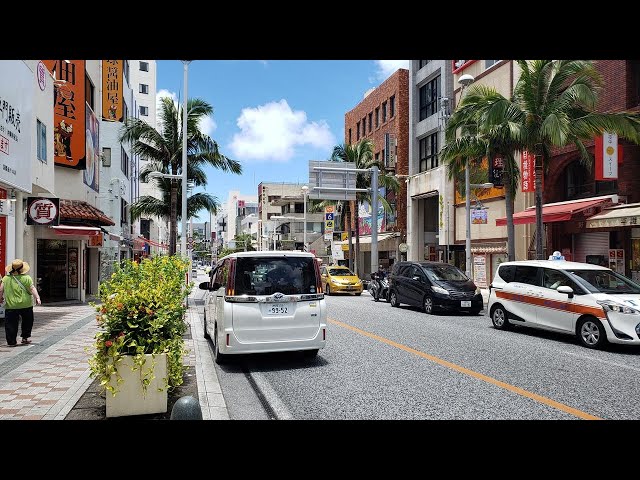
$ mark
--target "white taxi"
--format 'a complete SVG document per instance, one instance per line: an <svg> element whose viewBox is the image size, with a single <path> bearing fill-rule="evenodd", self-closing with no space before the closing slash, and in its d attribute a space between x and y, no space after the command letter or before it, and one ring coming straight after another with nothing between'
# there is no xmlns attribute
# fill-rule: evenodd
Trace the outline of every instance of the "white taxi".
<svg viewBox="0 0 640 480"><path fill-rule="evenodd" d="M496 329L507 329L512 325L519 325L574 335L578 338L582 345L589 348L600 348L607 342L622 344L640 345L640 285L606 267L583 263L565 261L557 251L549 260L536 260L505 262L499 265L495 277L490 286L487 311Z"/></svg>

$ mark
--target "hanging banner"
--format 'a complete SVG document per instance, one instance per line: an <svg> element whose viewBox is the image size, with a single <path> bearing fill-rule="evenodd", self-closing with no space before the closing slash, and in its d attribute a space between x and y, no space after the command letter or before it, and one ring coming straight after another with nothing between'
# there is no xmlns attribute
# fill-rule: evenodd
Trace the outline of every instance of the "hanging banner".
<svg viewBox="0 0 640 480"><path fill-rule="evenodd" d="M35 77L32 72L22 60L3 60L0 77L0 181L26 192L31 192L32 184L31 153L32 140L35 136L32 126L35 127L36 122L32 122Z"/></svg>
<svg viewBox="0 0 640 480"><path fill-rule="evenodd" d="M527 151L523 151L521 155L521 192L535 192L535 159L534 155ZM542 182L542 186L544 189L544 176L543 174Z"/></svg>
<svg viewBox="0 0 640 480"><path fill-rule="evenodd" d="M107 121L114 121L121 122L124 120L123 115L123 60L102 60L102 120Z"/></svg>
<svg viewBox="0 0 640 480"><path fill-rule="evenodd" d="M100 172L99 155L100 150L99 141L99 122L97 117L94 113L90 106L86 104L86 168L84 172L83 179L84 183L96 192L99 192L99 170Z"/></svg>
<svg viewBox="0 0 640 480"><path fill-rule="evenodd" d="M482 208L484 209L471 209L471 223L474 224L487 224L488 222L488 218L487 209Z"/></svg>
<svg viewBox="0 0 640 480"><path fill-rule="evenodd" d="M71 168L84 170L86 166L85 149L85 132L86 128L85 121L85 60L43 60L43 62L55 78L54 85L54 164Z"/></svg>
<svg viewBox="0 0 640 480"><path fill-rule="evenodd" d="M595 138L595 161L596 165L595 180L616 180L618 177L618 158L621 157L620 147L618 144L618 137L616 133L605 133L603 135Z"/></svg>

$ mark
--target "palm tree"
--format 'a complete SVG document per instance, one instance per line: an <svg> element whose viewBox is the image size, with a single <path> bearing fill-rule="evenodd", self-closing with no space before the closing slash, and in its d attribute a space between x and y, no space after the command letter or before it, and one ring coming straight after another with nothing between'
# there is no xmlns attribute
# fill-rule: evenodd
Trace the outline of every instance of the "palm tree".
<svg viewBox="0 0 640 480"><path fill-rule="evenodd" d="M161 173L177 175L182 173L182 123L183 109L175 104L172 99L166 97L161 99L159 115L159 131L140 119L130 118L126 120L118 140L132 143L132 152L154 163L154 168ZM201 132L198 125L200 120L213 114L213 107L200 98L194 98L187 101L187 153L189 169L195 169L208 165L221 170L239 174L243 171L240 164L220 153L218 144L207 135ZM169 198L162 198L163 203L168 200L170 224L170 247L169 254L175 254L177 237L177 220L179 181L169 181ZM160 211L159 206L147 198L147 203L139 201L138 213L155 215L154 211ZM196 194L191 206L199 205L203 208L211 207L211 199L205 194ZM200 170L200 176L206 186L206 175ZM167 180L160 180L160 184L167 183ZM145 204L150 208L145 210Z"/></svg>
<svg viewBox="0 0 640 480"><path fill-rule="evenodd" d="M398 179L392 175L387 175L385 171L383 162L376 161L374 157L374 145L372 141L368 139L364 139L352 145L345 144L335 146L330 161L353 162L356 169L368 169L374 166L378 166L380 172L378 180L379 187L385 187L387 191L391 190L397 192L400 187ZM371 205L372 195L368 192L356 192L356 202L350 202L350 210L356 232L355 261L355 273L359 276L359 263L358 261L360 252L359 219L358 204L361 202L367 202ZM356 175L356 188L371 188L371 178L369 173L359 172ZM386 212L390 212L391 208L387 200L382 197L377 197ZM371 212L372 215L377 215L378 212ZM351 243L349 247L351 253Z"/></svg>
<svg viewBox="0 0 640 480"><path fill-rule="evenodd" d="M520 146L518 125L513 125L513 116L518 113L510 102L493 88L482 85L472 85L448 122L446 129L446 144L440 152L444 162L449 166L448 172L449 178L460 178L467 165L467 159L480 159L486 157L490 166L495 157L501 157L504 163L503 178L504 182L507 224L507 249L509 262L515 260L515 233L513 219L515 195L517 191L520 174L514 155ZM487 178L476 179L472 178L471 183L485 183ZM461 194L466 195L464 191L464 182L457 182ZM456 133L460 128L463 133L462 137L456 138ZM469 162L470 167L475 162Z"/></svg>
<svg viewBox="0 0 640 480"><path fill-rule="evenodd" d="M590 60L537 60L531 61L517 60L521 73L514 89L513 103L519 111L516 120L519 124L522 148L532 152L535 156L536 258L543 259L542 184L542 174L552 157L551 148L564 146L574 143L581 155L581 161L591 167L592 159L583 143L584 140L590 140L606 132L617 133L619 137L627 139L637 144L640 143L640 119L637 113L625 112L610 112L604 113L594 112L603 80Z"/></svg>
<svg viewBox="0 0 640 480"><path fill-rule="evenodd" d="M176 190L174 187L175 183L172 179L158 178L153 178L162 198L157 198L153 196L142 196L131 205L130 212L133 220L145 215L167 218L171 216L171 196L174 191L177 205L182 203L182 189ZM189 195L187 199L187 218L196 217L200 211L204 210L216 214L220 204L218 198L207 193L200 192ZM188 157L187 177L189 185L198 186L206 186L206 176L201 165L197 165L197 159ZM141 171L140 176L141 181L146 182L152 180L149 176L151 172L162 171L162 165L157 162L149 162L147 166ZM175 220L181 220L181 212L175 211Z"/></svg>

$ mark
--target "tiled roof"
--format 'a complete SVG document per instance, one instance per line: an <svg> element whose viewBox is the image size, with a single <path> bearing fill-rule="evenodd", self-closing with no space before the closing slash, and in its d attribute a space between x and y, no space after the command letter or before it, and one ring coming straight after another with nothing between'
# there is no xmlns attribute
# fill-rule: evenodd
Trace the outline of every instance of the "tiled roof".
<svg viewBox="0 0 640 480"><path fill-rule="evenodd" d="M86 202L77 200L60 199L60 219L61 223L65 223L69 221L77 221L85 220L99 225L114 226L114 222L100 210Z"/></svg>

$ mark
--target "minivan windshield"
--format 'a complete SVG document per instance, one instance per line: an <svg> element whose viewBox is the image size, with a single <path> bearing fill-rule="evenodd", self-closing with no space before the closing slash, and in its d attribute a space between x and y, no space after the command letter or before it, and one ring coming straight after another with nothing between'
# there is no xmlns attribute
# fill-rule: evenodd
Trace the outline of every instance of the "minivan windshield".
<svg viewBox="0 0 640 480"><path fill-rule="evenodd" d="M316 285L315 260L311 257L258 257L237 257L235 272L235 295L270 295L278 292L285 294L301 294L316 293Z"/></svg>
<svg viewBox="0 0 640 480"><path fill-rule="evenodd" d="M442 266L423 266L424 271L430 280L435 281L468 281L469 279L461 270L454 266L450 265L446 265Z"/></svg>
<svg viewBox="0 0 640 480"><path fill-rule="evenodd" d="M624 276L610 270L587 270L577 269L568 271L568 272L576 281L585 287L590 293L625 294L640 294L640 286Z"/></svg>

